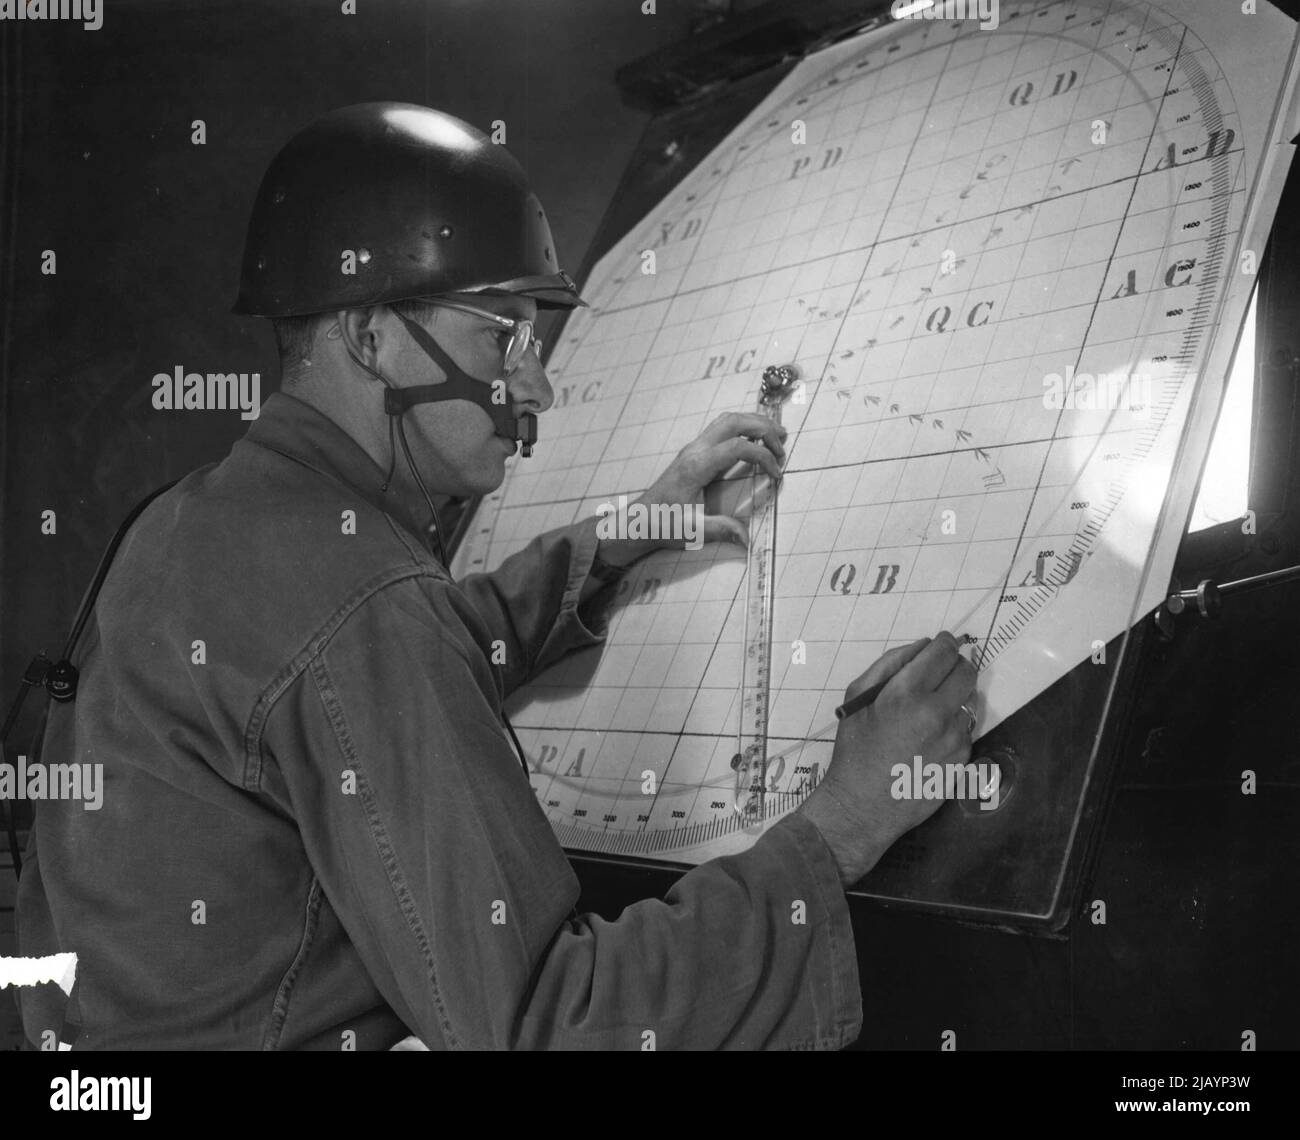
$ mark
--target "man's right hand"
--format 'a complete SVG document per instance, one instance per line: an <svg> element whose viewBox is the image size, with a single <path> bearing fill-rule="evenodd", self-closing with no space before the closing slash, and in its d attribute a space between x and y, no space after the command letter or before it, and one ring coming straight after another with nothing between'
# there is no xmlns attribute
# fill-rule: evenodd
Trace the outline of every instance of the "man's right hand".
<svg viewBox="0 0 1300 1140"><path fill-rule="evenodd" d="M844 887L860 880L897 838L936 812L941 799L895 799L891 794L892 768L899 763L910 767L918 754L925 763L967 763L971 749L970 721L961 707L975 689L976 668L958 652L959 642L945 630L937 636L888 651L852 683L845 692L846 701L872 685L890 679L871 706L840 721L830 766L821 782L799 809L818 829L835 857Z"/></svg>

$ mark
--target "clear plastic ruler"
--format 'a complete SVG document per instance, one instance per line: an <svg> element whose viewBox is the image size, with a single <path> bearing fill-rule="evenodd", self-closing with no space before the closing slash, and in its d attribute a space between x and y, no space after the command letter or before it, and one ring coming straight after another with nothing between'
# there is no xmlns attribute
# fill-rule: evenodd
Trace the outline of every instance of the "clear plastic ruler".
<svg viewBox="0 0 1300 1140"><path fill-rule="evenodd" d="M779 781L783 773L784 759L777 759L782 770L773 772L769 789L767 728L771 691L771 664L778 494L778 484L757 464L753 471L747 571L740 718L736 754L731 762L736 771L735 810L747 824L765 821L768 791L779 796ZM756 410L779 426L783 404L791 397L798 383L797 370L789 365L768 367L763 373Z"/></svg>

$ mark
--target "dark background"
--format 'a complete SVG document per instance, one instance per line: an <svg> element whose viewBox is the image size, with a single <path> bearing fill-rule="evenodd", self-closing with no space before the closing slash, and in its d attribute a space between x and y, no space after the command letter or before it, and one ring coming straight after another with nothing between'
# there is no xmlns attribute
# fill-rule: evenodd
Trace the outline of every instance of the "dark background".
<svg viewBox="0 0 1300 1140"><path fill-rule="evenodd" d="M268 323L230 316L247 213L266 162L292 133L332 106L379 98L435 105L488 130L494 118L508 123L508 147L529 172L553 227L562 265L576 273L631 220L606 207L669 187L783 74L790 45L815 37L813 13L879 10L880 2L658 3L658 15L642 16L638 0L358 0L358 15L341 15L339 0L104 1L104 28L91 33L59 21L0 26L4 86L0 245L0 373L0 700L6 704L34 650L56 652L104 545L128 507L154 487L223 456L248 425L234 412L180 415L152 410L150 379L158 371L261 371L263 400L275 388L275 353ZM984 931L853 903L867 1020L860 1047L936 1049L943 1029L956 1030L959 1048L1238 1048L1244 1028L1257 1031L1261 1048L1300 1047L1295 970L1300 890L1300 728L1294 718L1300 590L1294 583L1247 596L1216 623L1185 622L1169 646L1152 639L1142 658L1141 703L1124 732L1114 798L1088 897L1108 900L1107 927L1076 923L1064 941ZM1236 577L1300 562L1294 489L1295 335L1300 187L1294 177L1261 282L1259 422L1289 428L1260 438L1252 501L1264 511L1260 537L1248 543L1222 529L1187 544L1179 572L1192 585L1202 574ZM612 915L638 895L663 892L672 876L580 863L585 906ZM672 169L641 163L623 175L657 110L684 145ZM0 866L0 955L10 951L12 877ZM34 698L8 749L24 752L41 700ZM1261 771L1261 796L1234 794L1242 767ZM0 1000L0 1042L14 1041L7 995ZM40 535L40 513L58 511L58 535ZM44 249L58 253L58 275L39 273ZM207 122L207 145L190 143L192 120ZM710 46L709 63L672 45ZM658 51L652 59L615 80L616 69Z"/></svg>

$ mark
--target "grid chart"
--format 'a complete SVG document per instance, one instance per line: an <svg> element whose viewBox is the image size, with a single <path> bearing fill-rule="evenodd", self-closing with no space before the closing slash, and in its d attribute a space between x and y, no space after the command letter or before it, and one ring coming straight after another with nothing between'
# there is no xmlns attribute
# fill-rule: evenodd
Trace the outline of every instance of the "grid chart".
<svg viewBox="0 0 1300 1140"><path fill-rule="evenodd" d="M1249 179L1242 122L1221 64L1191 28L1156 5L1061 0L1001 4L1001 28L985 33L973 22L904 21L812 56L597 265L547 365L556 396L534 458L512 462L501 489L481 502L453 565L458 576L492 568L543 531L595 515L598 505L645 491L684 446L724 411L753 411L764 366L796 363L804 397L785 406L789 459L779 496L769 724L768 823L798 804L831 760L836 707L847 685L886 650L948 628L967 637L981 671L978 733L986 732L1130 625L1142 594L1157 523L1243 222ZM564 845L690 864L748 846L760 828L743 829L732 796L740 695L746 553L736 545L710 544L697 551L661 551L637 564L618 586L605 646L570 655L511 698L508 708L533 769L532 786ZM743 512L752 482L743 466L710 490L709 509ZM1077 406L1051 407L1044 396L1050 375L1076 383ZM1081 375L1093 376L1115 406L1091 407ZM642 250L655 250L656 273L642 273Z"/></svg>

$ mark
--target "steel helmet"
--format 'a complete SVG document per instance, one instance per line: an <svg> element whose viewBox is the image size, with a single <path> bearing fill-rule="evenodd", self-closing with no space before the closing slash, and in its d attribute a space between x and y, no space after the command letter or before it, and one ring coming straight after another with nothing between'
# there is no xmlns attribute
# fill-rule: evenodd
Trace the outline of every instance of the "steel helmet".
<svg viewBox="0 0 1300 1140"><path fill-rule="evenodd" d="M326 114L293 137L274 158L261 183L249 223L235 313L271 317L288 317L454 292L498 291L529 296L542 308L570 308L584 304L572 279L559 269L552 236L542 208L517 160L478 129L448 114L410 103L373 102L347 106Z"/></svg>

